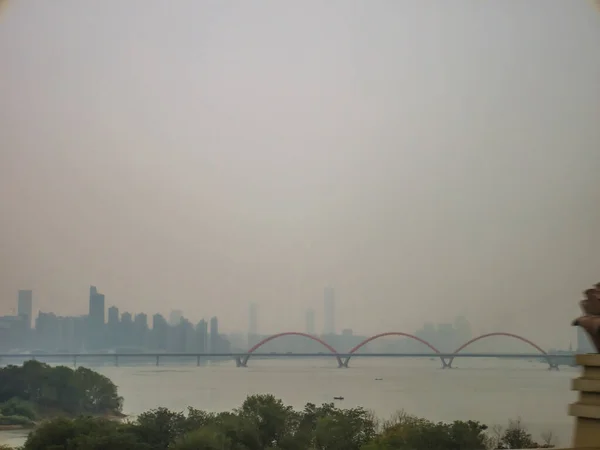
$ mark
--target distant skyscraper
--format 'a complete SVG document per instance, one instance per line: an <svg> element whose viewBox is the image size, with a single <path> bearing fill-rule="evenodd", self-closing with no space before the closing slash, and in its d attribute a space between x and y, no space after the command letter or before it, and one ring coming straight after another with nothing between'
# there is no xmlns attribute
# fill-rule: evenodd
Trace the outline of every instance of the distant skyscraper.
<svg viewBox="0 0 600 450"><path fill-rule="evenodd" d="M163 316L159 314L155 314L153 317L152 326L152 331L153 339L152 344L156 349L161 350L166 350L168 346L168 331L169 327L167 321Z"/></svg>
<svg viewBox="0 0 600 450"><path fill-rule="evenodd" d="M305 325L306 333L312 335L316 334L315 333L315 314L314 310L310 309L306 311L306 321Z"/></svg>
<svg viewBox="0 0 600 450"><path fill-rule="evenodd" d="M197 351L201 353L206 353L208 349L208 323L203 319L197 324L196 329Z"/></svg>
<svg viewBox="0 0 600 450"><path fill-rule="evenodd" d="M257 306L255 303L251 303L249 309L249 329L248 334L252 336L254 336L258 334L258 319Z"/></svg>
<svg viewBox="0 0 600 450"><path fill-rule="evenodd" d="M105 299L104 295L98 292L96 287L92 286L90 287L89 308L89 315L91 323L104 324L105 320Z"/></svg>
<svg viewBox="0 0 600 450"><path fill-rule="evenodd" d="M107 322L107 343L111 347L116 347L120 342L120 316L118 307L114 306L108 307Z"/></svg>
<svg viewBox="0 0 600 450"><path fill-rule="evenodd" d="M90 288L88 322L88 344L89 348L97 349L103 347L104 341L105 309L105 299L104 295L98 292L96 286L91 286Z"/></svg>
<svg viewBox="0 0 600 450"><path fill-rule="evenodd" d="M335 290L331 287L326 287L324 291L324 334L335 334Z"/></svg>
<svg viewBox="0 0 600 450"><path fill-rule="evenodd" d="M209 353L218 353L219 349L219 340L218 321L218 317L211 317L210 322Z"/></svg>
<svg viewBox="0 0 600 450"><path fill-rule="evenodd" d="M149 329L148 326L148 316L144 313L140 313L135 315L133 323L133 343L140 348L145 346Z"/></svg>
<svg viewBox="0 0 600 450"><path fill-rule="evenodd" d="M179 325L183 316L183 315L182 311L178 310L172 310L169 317L169 323L170 325L175 326Z"/></svg>
<svg viewBox="0 0 600 450"><path fill-rule="evenodd" d="M31 328L32 320L32 290L19 290L18 295L18 316L24 317L27 325L27 328Z"/></svg>
<svg viewBox="0 0 600 450"><path fill-rule="evenodd" d="M108 308L108 324L114 325L119 323L119 311L118 307L114 306L112 306Z"/></svg>

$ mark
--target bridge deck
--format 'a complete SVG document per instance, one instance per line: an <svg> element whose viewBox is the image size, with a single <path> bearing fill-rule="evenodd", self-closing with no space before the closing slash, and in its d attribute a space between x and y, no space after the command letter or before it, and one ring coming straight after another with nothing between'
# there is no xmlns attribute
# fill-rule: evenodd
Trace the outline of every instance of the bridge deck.
<svg viewBox="0 0 600 450"><path fill-rule="evenodd" d="M555 354L525 353L323 353L260 353L256 352L250 354L253 357L271 357L275 358L280 357L322 357L329 358L337 356L341 358L356 357L415 358L499 358L516 359L561 358L573 357L575 355ZM37 354L0 354L0 358L37 358L41 359L46 358L88 358L155 357L199 357L203 358L220 357L240 358L248 356L249 353L242 353L237 353L59 353Z"/></svg>

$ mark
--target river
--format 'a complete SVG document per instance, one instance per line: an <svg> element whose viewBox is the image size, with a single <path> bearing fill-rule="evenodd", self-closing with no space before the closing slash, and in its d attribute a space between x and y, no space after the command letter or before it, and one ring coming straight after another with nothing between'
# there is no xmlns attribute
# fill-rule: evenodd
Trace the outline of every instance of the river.
<svg viewBox="0 0 600 450"><path fill-rule="evenodd" d="M341 407L363 406L374 411L379 417L386 418L396 411L401 410L436 421L444 421L474 419L490 425L506 425L509 419L521 418L537 440L543 431L551 430L558 438L558 444L567 446L570 442L573 422L567 415L567 405L575 400L577 394L570 390L570 380L578 375L580 369L561 367L561 371L547 371L545 365L535 362L488 359L456 359L456 369L445 370L439 369L439 361L424 359L393 359L353 358L348 369L338 369L335 361L326 359L308 360L292 359L250 360L247 368L236 368L232 361L201 367L179 365L123 367L104 366L93 368L114 380L125 400L123 411L131 416L160 405L176 410L184 410L188 405L211 411L229 410L240 405L248 394L271 393L297 408L301 408L307 402L317 403L332 402L334 396L343 396L345 400L336 402ZM24 432L5 432L0 434L0 442L18 446L23 442Z"/></svg>

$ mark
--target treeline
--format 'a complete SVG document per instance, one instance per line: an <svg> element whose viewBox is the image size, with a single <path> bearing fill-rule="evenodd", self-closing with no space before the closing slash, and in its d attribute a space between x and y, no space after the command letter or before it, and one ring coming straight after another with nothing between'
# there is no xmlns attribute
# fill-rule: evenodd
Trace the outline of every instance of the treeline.
<svg viewBox="0 0 600 450"><path fill-rule="evenodd" d="M62 366L54 367L35 361L29 361L20 366L10 366L0 369L0 425L15 424L24 424L28 421L32 422L45 417L62 415L73 416L84 414L89 415L104 415L117 416L121 415L122 405L122 398L118 396L117 388L110 379L89 369L81 367L75 370Z"/></svg>
<svg viewBox="0 0 600 450"><path fill-rule="evenodd" d="M58 418L42 423L29 436L22 450L393 450L470 450L524 448L551 448L536 443L519 422L512 422L505 431L489 434L486 426L476 421L456 421L449 423L438 423L401 413L381 423L368 411L362 408L340 409L331 404L316 405L308 403L302 411L297 411L271 395L249 396L240 407L230 412L211 413L192 408L183 413L160 408L142 414L133 421L122 423L100 418L81 417L73 419Z"/></svg>

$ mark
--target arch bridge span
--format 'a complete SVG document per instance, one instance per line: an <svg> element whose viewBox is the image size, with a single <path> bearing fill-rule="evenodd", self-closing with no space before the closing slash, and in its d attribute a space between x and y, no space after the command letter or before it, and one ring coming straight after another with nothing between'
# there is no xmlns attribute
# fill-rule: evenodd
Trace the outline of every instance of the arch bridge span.
<svg viewBox="0 0 600 450"><path fill-rule="evenodd" d="M399 332L385 332L370 337L366 339L354 347L348 352L349 354L343 362L342 366L348 368L348 364L353 354L370 342L377 339L384 337L391 336L406 337L413 340L421 343L425 345L431 349L435 353L440 354L441 352L434 346L425 340L414 335L409 333ZM443 367L446 367L446 362L444 358L440 357Z"/></svg>
<svg viewBox="0 0 600 450"><path fill-rule="evenodd" d="M492 337L509 337L525 343L534 348L539 352L541 356L544 356L549 365L549 370L558 369L557 364L551 360L546 351L532 341L522 336L516 334L505 332L494 332L490 333L486 333L471 339L463 344L455 350L444 367L451 368L454 358L458 356L461 351L477 341Z"/></svg>
<svg viewBox="0 0 600 450"><path fill-rule="evenodd" d="M326 342L318 337L312 335L307 333L299 332L281 332L283 333L278 333L263 339L249 349L246 356L239 361L238 365L245 367L247 366L247 363L251 355L258 349L267 343L275 339L286 336L298 336L310 339L314 341L319 343L329 350L336 359L339 367L342 367L343 362L336 349Z"/></svg>
<svg viewBox="0 0 600 450"><path fill-rule="evenodd" d="M421 343L433 351L434 354L438 354L442 364L442 368L452 368L452 363L456 357L460 357L460 352L472 344L480 340L492 337L508 337L519 340L534 348L545 358L549 365L549 369L558 369L558 365L554 362L545 350L530 340L522 336L516 334L505 332L496 332L483 334L467 341L450 354L442 352L429 342L412 334L403 332L390 332L380 333L365 339L347 352L343 353L338 352L335 348L322 339L316 336L301 332L282 332L265 338L253 346L247 351L245 356L236 358L237 366L246 367L248 361L254 352L267 343L275 339L286 336L297 336L310 339L321 344L335 357L339 367L348 367L349 362L353 355L370 342L383 337L391 336L406 337Z"/></svg>

